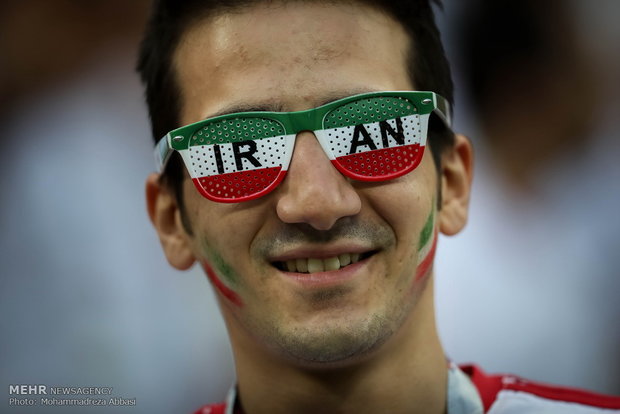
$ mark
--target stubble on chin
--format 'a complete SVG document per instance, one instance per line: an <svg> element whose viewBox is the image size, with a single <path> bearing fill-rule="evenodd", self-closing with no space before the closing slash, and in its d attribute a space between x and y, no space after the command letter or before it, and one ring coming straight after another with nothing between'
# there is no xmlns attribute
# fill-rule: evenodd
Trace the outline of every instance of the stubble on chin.
<svg viewBox="0 0 620 414"><path fill-rule="evenodd" d="M370 354L390 339L404 322L408 313L407 306L402 306L397 309L388 309L368 315L356 317L344 314L329 314L324 317L318 316L312 320L295 323L272 320L263 322L260 327L255 326L254 332L261 332L259 340L277 353L299 365L310 368L317 368L344 365L358 361ZM336 300L341 293L337 291L321 292L314 297L317 302L324 305L327 301Z"/></svg>

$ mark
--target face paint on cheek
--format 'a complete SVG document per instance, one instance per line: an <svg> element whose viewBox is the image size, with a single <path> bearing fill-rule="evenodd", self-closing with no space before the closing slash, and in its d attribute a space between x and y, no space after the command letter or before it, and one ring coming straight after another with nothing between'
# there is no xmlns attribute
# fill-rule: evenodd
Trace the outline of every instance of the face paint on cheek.
<svg viewBox="0 0 620 414"><path fill-rule="evenodd" d="M238 293L233 290L234 286L237 285L239 279L238 276L231 266L214 250L205 242L204 243L206 255L209 260L203 260L201 264L207 276L213 285L225 298L238 307L242 307L243 303Z"/></svg>
<svg viewBox="0 0 620 414"><path fill-rule="evenodd" d="M201 263L206 274L213 285L223 296L236 306L241 307L244 305L241 299L238 294L224 284L210 265L205 261Z"/></svg>
<svg viewBox="0 0 620 414"><path fill-rule="evenodd" d="M433 263L437 244L438 234L435 228L435 209L433 207L425 224L420 234L418 246L418 264L414 281L418 281L427 275Z"/></svg>
<svg viewBox="0 0 620 414"><path fill-rule="evenodd" d="M423 228L419 236L418 249L419 252L423 250L429 242L434 232L434 223L435 209L431 207L431 211Z"/></svg>
<svg viewBox="0 0 620 414"><path fill-rule="evenodd" d="M436 231L433 237L433 241L421 262L419 262L416 272L415 281L417 281L421 279L427 275L433 263L436 250L438 235Z"/></svg>

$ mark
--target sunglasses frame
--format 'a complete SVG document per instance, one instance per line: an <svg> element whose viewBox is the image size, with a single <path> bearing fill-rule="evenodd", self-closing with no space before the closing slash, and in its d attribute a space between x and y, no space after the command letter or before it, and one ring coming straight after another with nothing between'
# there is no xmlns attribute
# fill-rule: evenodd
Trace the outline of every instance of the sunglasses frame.
<svg viewBox="0 0 620 414"><path fill-rule="evenodd" d="M154 153L158 172L163 171L173 152L177 151L181 153L186 168L192 172L186 160L185 151L190 148L191 139L197 131L212 123L238 118L257 118L273 120L281 124L285 131L285 135L295 136L302 131L309 131L314 133L321 142L321 131L327 129L324 125L325 117L333 110L362 99L370 99L380 97L403 98L411 102L415 107L416 115L428 117L431 113L435 113L449 130L451 127L451 109L449 103L441 96L431 91L382 91L359 94L339 99L312 109L290 112L255 111L234 113L208 118L173 130L160 139L156 145ZM254 199L266 194L275 188L284 177L282 175L262 191L246 196L235 198L223 198L215 196L196 186L201 194L212 201L229 203L238 202ZM387 178L376 178L364 176L359 176L336 165L340 172L357 180L370 181L381 181L403 175L417 167L417 163L403 171ZM426 121L426 129L423 133L421 145L425 145L428 129ZM281 166L287 170L290 158ZM323 149L327 151L326 147L321 143ZM294 145L294 138L290 145Z"/></svg>

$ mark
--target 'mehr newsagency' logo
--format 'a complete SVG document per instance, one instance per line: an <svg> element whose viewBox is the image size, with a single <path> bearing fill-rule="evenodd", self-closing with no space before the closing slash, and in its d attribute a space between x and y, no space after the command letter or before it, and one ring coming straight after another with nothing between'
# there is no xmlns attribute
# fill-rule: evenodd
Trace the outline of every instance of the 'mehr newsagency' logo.
<svg viewBox="0 0 620 414"><path fill-rule="evenodd" d="M136 406L136 398L130 398L116 397L112 396L113 387L79 387L49 386L41 384L20 384L18 385L9 385L9 395L14 396L29 396L27 397L13 397L9 398L9 406L16 406L96 406ZM38 398L33 398L33 396L38 396Z"/></svg>
<svg viewBox="0 0 620 414"><path fill-rule="evenodd" d="M45 385L9 385L9 394L12 395L88 395L112 395L112 387L49 387Z"/></svg>

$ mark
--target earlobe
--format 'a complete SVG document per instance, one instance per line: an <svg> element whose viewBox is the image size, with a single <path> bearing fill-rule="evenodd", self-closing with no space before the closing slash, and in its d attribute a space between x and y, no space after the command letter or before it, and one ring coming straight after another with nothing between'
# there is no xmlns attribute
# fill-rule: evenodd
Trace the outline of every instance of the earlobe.
<svg viewBox="0 0 620 414"><path fill-rule="evenodd" d="M169 263L174 267L180 270L185 270L191 267L195 260L191 247L190 237L186 232L181 222L180 213L177 202L173 193L161 183L159 174L153 173L148 176L146 183L146 198L147 208L150 219L158 234L164 252Z"/></svg>
<svg viewBox="0 0 620 414"><path fill-rule="evenodd" d="M472 145L469 139L463 135L456 134L454 146L445 150L441 157L442 163L440 182L442 192L441 207L439 214L439 230L444 234L449 235L453 235L459 232L466 225L468 214L470 193L473 174L473 150Z"/></svg>

